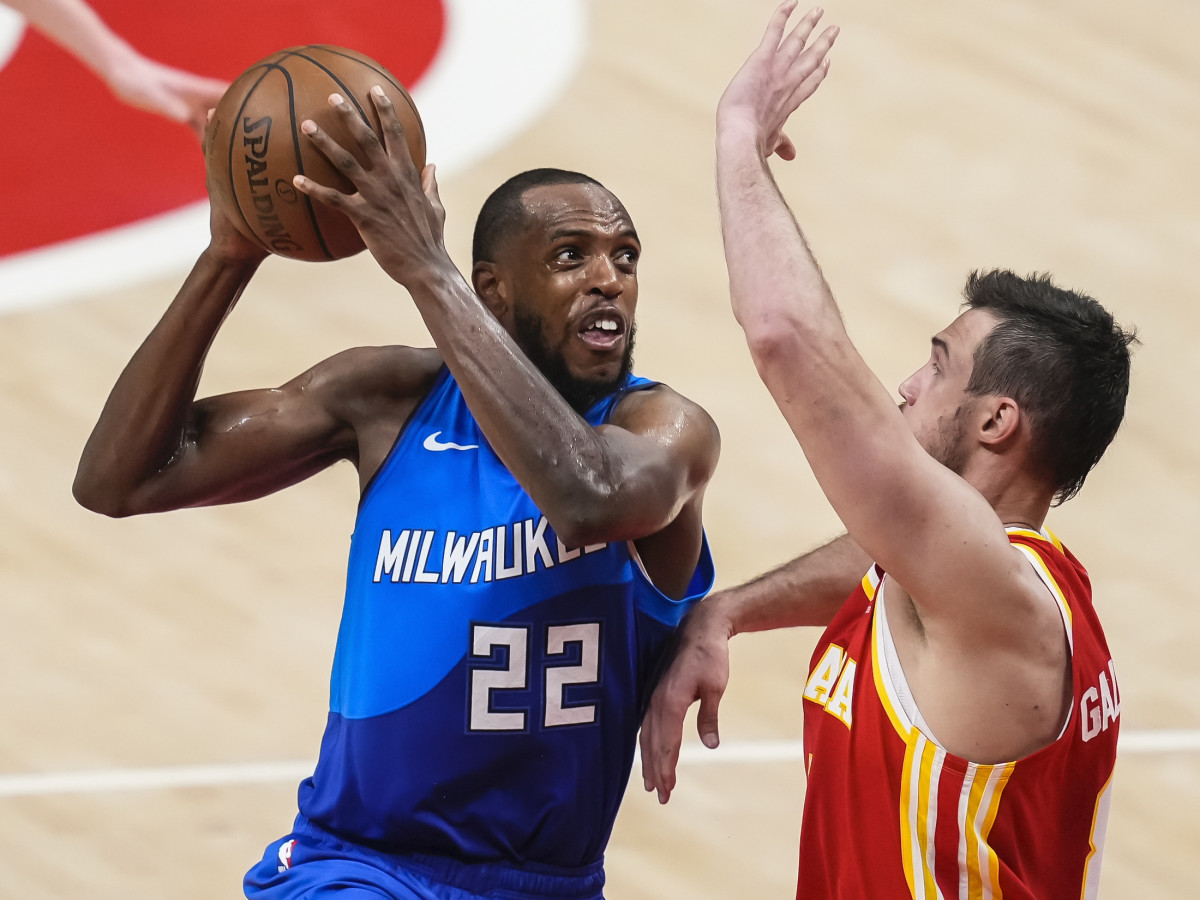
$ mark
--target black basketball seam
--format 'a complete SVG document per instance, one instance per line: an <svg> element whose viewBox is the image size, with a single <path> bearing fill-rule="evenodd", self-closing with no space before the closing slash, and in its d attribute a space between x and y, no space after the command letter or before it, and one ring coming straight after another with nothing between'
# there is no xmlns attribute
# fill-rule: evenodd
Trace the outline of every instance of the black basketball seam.
<svg viewBox="0 0 1200 900"><path fill-rule="evenodd" d="M394 77L390 72L378 65L374 65L357 58L338 48L330 45L320 45L323 49L332 54L356 61L385 78L399 91L417 122L420 129L421 143L424 150L426 144L423 121L417 108L407 88Z"/></svg>
<svg viewBox="0 0 1200 900"><path fill-rule="evenodd" d="M380 66L369 63L350 55L342 49L329 45L318 45L328 52L360 63L383 77L388 81L399 91L420 127L421 141L422 146L426 144L423 121L417 108L407 88L395 78L393 74Z"/></svg>
<svg viewBox="0 0 1200 900"><path fill-rule="evenodd" d="M347 97L354 105L365 122L370 125L370 119L349 88L326 66L312 57L305 55L303 50L318 49L359 64L381 76L399 91L420 127L421 144L425 145L423 122L413 100L405 87L389 72L360 58L332 45L307 45L282 52L290 56L298 56L324 71L342 90Z"/></svg>
<svg viewBox="0 0 1200 900"><path fill-rule="evenodd" d="M361 104L344 82L330 69L312 57L306 55L300 51L323 46L321 45L310 45L286 52L288 56L297 57L310 63L322 71L335 83L347 100L352 103L364 121L370 126L370 120Z"/></svg>
<svg viewBox="0 0 1200 900"><path fill-rule="evenodd" d="M289 122L297 171L300 175L304 175L304 166L298 126L296 118L294 86L290 71L276 62L266 64L271 68L276 68L284 75L288 90L288 98ZM301 192L312 230L323 253L328 261L334 259L333 255L325 243L316 215L312 199L307 193Z"/></svg>
<svg viewBox="0 0 1200 900"><path fill-rule="evenodd" d="M238 126L245 108L254 92L269 72L269 66L264 66L264 70L258 79L247 91L238 110L231 127L231 131L227 164L227 174L231 197L233 201L233 205L249 231L257 236L256 232L241 207L238 197L233 177L232 159L234 154L234 143L232 139L237 132ZM260 245L264 243L260 238L259 240Z"/></svg>
<svg viewBox="0 0 1200 900"><path fill-rule="evenodd" d="M296 133L294 106L294 93L290 73L284 68L268 58L260 63L264 70L257 80L247 89L231 131L231 137L236 133L237 124L254 93L271 71L276 70L282 73L287 83L289 95L289 118L291 126L295 159L298 171L303 175L303 162ZM234 183L232 163L234 145L231 139L228 154L227 169L233 204L248 229L257 237L257 233L242 209ZM302 194L312 229L327 261L334 258L326 245L316 221L311 199L307 194ZM268 251L272 248L259 237L259 241Z"/></svg>
<svg viewBox="0 0 1200 900"><path fill-rule="evenodd" d="M310 45L302 49L318 48L329 53L358 63L382 76L394 86L402 95L419 122L421 122L420 115L406 87L396 79L392 73L372 61L368 63L369 57L362 58L363 54L351 55L355 51L351 51L331 45Z"/></svg>

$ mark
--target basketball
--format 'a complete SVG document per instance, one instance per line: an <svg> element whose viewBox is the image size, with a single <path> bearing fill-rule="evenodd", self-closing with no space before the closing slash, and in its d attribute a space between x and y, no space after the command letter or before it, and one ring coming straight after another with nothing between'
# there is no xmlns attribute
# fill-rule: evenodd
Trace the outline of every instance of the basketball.
<svg viewBox="0 0 1200 900"><path fill-rule="evenodd" d="M295 189L292 178L300 173L320 184L353 194L354 187L300 130L300 123L310 118L342 147L356 154L355 141L327 100L331 93L340 93L379 135L381 125L368 91L378 83L393 104L406 135L410 155L419 169L424 168L426 147L422 120L406 88L380 64L356 51L329 45L308 45L281 50L252 65L234 80L216 107L208 130L205 156L210 178L210 201L225 212L242 233L272 253L297 260L322 261L349 257L365 247L351 220Z"/></svg>

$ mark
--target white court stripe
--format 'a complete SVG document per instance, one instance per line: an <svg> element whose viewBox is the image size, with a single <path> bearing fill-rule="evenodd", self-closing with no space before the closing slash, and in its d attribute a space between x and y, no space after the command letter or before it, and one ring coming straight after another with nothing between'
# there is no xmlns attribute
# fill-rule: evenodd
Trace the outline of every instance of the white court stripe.
<svg viewBox="0 0 1200 900"><path fill-rule="evenodd" d="M0 776L0 797L9 797L58 794L130 791L247 784L262 784L298 781L312 774L314 766L313 761L282 761L278 762L96 770L53 773L36 773Z"/></svg>
<svg viewBox="0 0 1200 900"><path fill-rule="evenodd" d="M273 762L96 770L0 775L0 798L60 794L93 793L298 782L312 774L313 761L277 761ZM729 741L713 752L698 744L688 744L681 749L680 760L681 765L702 765L800 761L803 756L802 741ZM1125 754L1200 752L1200 730L1151 730L1126 732L1121 735L1119 749Z"/></svg>
<svg viewBox="0 0 1200 900"><path fill-rule="evenodd" d="M1149 730L1122 732L1119 737L1118 747L1120 752L1129 753L1188 752L1200 750L1200 730Z"/></svg>
<svg viewBox="0 0 1200 900"><path fill-rule="evenodd" d="M803 756L802 742L798 740L783 740L773 741L762 741L732 742L723 743L715 752L699 744L686 744L680 749L680 764L714 764L756 762L768 762L800 760Z"/></svg>
<svg viewBox="0 0 1200 900"><path fill-rule="evenodd" d="M803 756L802 742L798 740L787 741L753 741L722 744L716 751L711 751L699 744L687 744L681 749L680 764L710 764L801 760ZM1119 739L1119 751L1126 754L1137 753L1200 752L1200 729L1187 730L1147 730L1122 732Z"/></svg>

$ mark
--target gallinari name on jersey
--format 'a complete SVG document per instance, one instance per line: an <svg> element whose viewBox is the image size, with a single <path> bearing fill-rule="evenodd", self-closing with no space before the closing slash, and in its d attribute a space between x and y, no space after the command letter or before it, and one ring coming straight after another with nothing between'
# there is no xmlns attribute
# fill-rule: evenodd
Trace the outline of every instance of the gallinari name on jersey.
<svg viewBox="0 0 1200 900"><path fill-rule="evenodd" d="M494 526L464 534L452 530L444 531L410 528L381 530L373 582L448 584L477 584L514 578L568 563L584 555L604 550L609 544L603 543L570 549L549 529L547 519L542 516Z"/></svg>
<svg viewBox="0 0 1200 900"><path fill-rule="evenodd" d="M818 705L848 728L853 728L854 688L858 662L849 656L844 649L835 643L830 643L812 670L803 693L804 699ZM1092 678L1089 686L1078 699L1081 740L1086 743L1110 727L1120 716L1121 702L1113 662L1110 657L1105 668Z"/></svg>

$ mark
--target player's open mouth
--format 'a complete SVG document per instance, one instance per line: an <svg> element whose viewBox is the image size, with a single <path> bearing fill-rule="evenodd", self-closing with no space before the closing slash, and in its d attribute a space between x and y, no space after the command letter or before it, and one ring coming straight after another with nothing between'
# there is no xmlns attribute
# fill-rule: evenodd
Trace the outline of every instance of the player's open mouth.
<svg viewBox="0 0 1200 900"><path fill-rule="evenodd" d="M579 331L580 337L590 349L601 351L610 350L622 343L626 332L626 322L621 314L610 308L610 309L592 311L583 318Z"/></svg>

